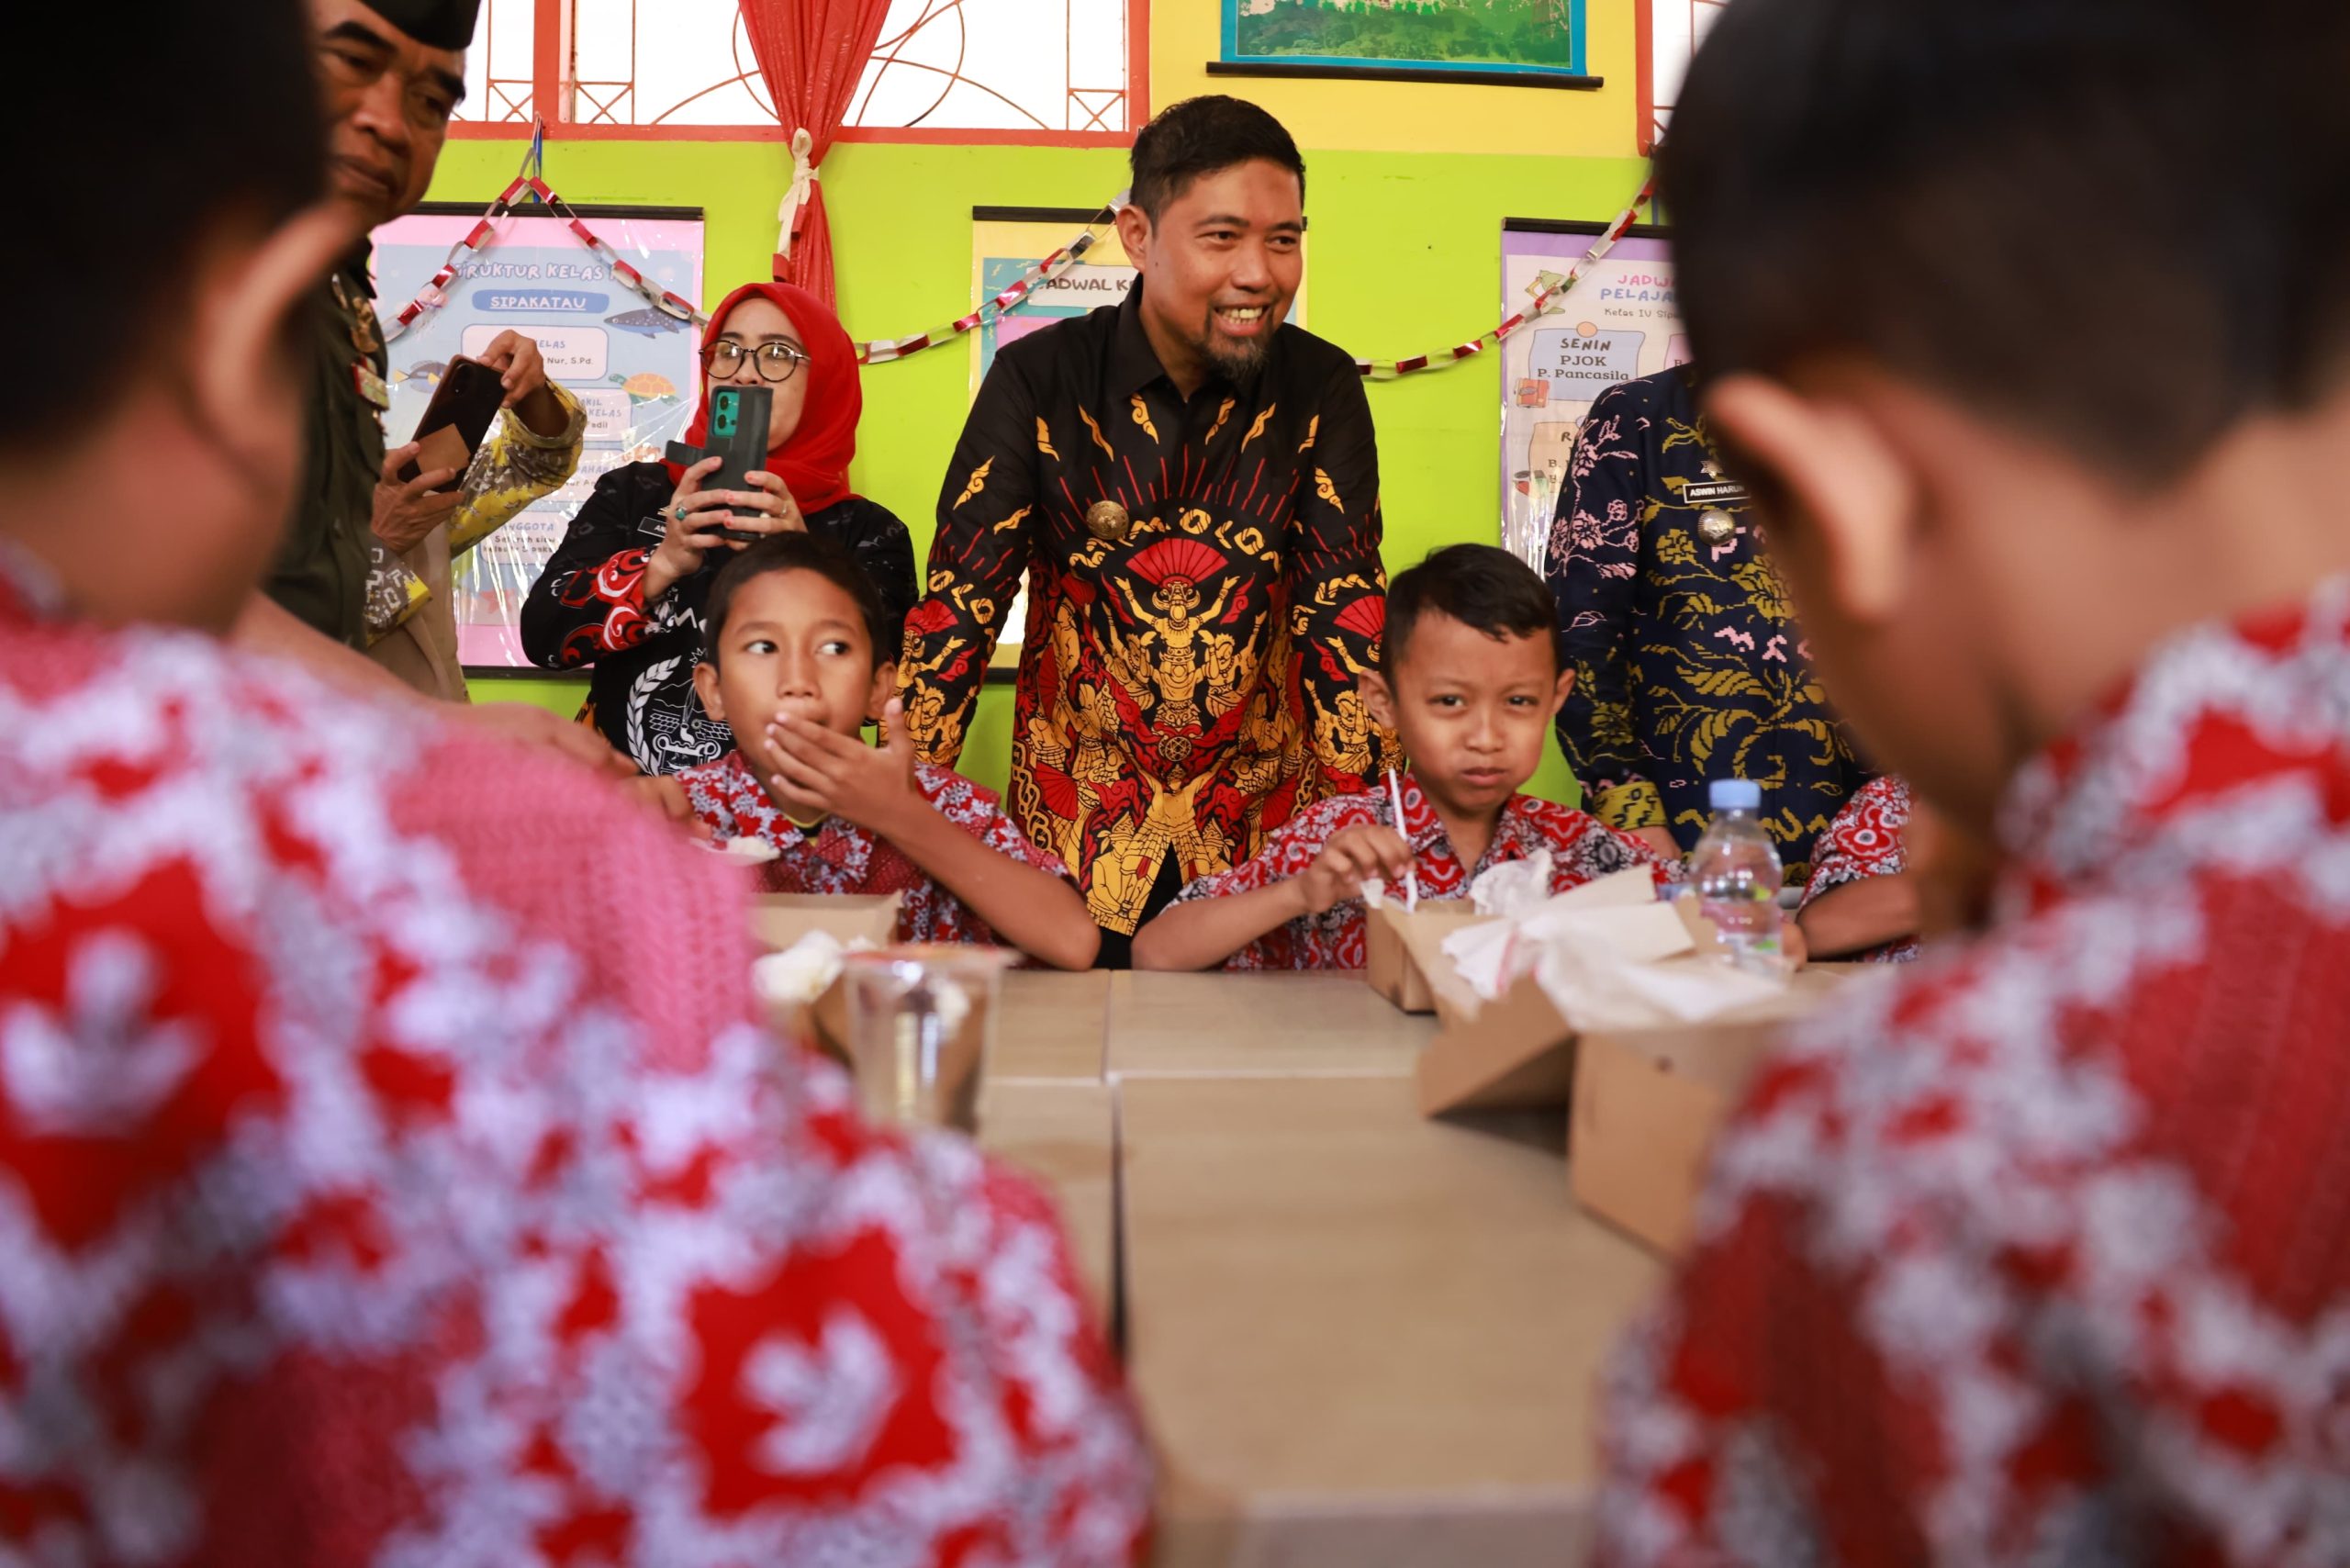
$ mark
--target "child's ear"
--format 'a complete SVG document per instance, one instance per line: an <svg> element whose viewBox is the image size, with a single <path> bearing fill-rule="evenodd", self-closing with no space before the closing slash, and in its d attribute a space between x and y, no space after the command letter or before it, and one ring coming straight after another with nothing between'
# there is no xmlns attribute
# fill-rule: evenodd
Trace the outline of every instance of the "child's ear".
<svg viewBox="0 0 2350 1568"><path fill-rule="evenodd" d="M1374 722L1384 728L1395 728L1397 709L1392 689L1384 677L1375 670L1364 670L1359 677L1360 690L1366 711Z"/></svg>
<svg viewBox="0 0 2350 1568"><path fill-rule="evenodd" d="M718 668L705 660L697 664L694 673L694 684L701 703L709 718L714 722L722 724L726 722L721 690Z"/></svg>
<svg viewBox="0 0 2350 1568"><path fill-rule="evenodd" d="M1555 681L1551 714L1555 718L1572 693L1575 681L1575 672L1571 666L1561 670Z"/></svg>
<svg viewBox="0 0 2350 1568"><path fill-rule="evenodd" d="M898 684L895 660L884 659L875 669L866 702L866 711L868 718L877 723L888 701L897 694Z"/></svg>
<svg viewBox="0 0 2350 1568"><path fill-rule="evenodd" d="M1794 539L1774 534L1774 554L1816 557L1818 588L1833 600L1835 610L1861 625L1879 624L1895 612L1903 600L1912 532L1919 500L1915 476L1880 427L1851 402L1808 396L1759 375L1733 375L1708 392L1706 411L1718 431L1797 515Z"/></svg>

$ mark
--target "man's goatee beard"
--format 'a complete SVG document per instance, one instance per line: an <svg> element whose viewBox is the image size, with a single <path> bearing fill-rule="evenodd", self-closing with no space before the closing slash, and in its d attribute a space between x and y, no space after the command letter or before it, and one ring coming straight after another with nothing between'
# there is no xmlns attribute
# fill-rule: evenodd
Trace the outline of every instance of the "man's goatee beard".
<svg viewBox="0 0 2350 1568"><path fill-rule="evenodd" d="M1201 345L1204 356L1216 371L1228 379L1236 379L1254 373L1262 365L1270 348L1270 337L1269 333L1252 342L1238 345L1220 343L1214 336Z"/></svg>

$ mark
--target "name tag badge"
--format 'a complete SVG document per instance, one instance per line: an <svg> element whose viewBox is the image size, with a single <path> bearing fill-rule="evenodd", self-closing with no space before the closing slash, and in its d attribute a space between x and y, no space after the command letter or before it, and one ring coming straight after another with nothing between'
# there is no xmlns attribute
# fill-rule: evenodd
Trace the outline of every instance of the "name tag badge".
<svg viewBox="0 0 2350 1568"><path fill-rule="evenodd" d="M1743 505L1749 501L1750 494L1746 487L1734 481L1709 479L1690 484L1684 488L1683 498L1685 504L1702 507L1725 507Z"/></svg>
<svg viewBox="0 0 2350 1568"><path fill-rule="evenodd" d="M355 390L361 398L380 411L388 410L391 402L387 385L365 360L354 361L352 367Z"/></svg>

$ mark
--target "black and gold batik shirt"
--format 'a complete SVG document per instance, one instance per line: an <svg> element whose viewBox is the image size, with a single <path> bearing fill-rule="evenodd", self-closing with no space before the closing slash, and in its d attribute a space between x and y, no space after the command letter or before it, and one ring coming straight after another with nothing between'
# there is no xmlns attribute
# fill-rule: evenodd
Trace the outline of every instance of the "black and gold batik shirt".
<svg viewBox="0 0 2350 1568"><path fill-rule="evenodd" d="M1238 382L1213 377L1186 400L1162 370L1136 314L1140 285L1129 299L1003 346L985 383L947 472L923 601L909 617L901 671L909 723L923 760L953 764L1005 611L1025 577L1029 594L1008 795L1015 821L1074 870L1101 926L1131 934L1165 862L1172 856L1185 882L1243 862L1301 806L1362 785L1394 759L1393 739L1369 722L1356 679L1375 663L1384 615L1377 453L1369 404L1350 358L1293 325L1278 328L1262 365Z"/></svg>
<svg viewBox="0 0 2350 1568"><path fill-rule="evenodd" d="M1546 573L1558 602L1563 655L1577 678L1557 721L1558 739L1595 816L1618 830L1664 826L1685 853L1708 822L1708 781L1744 777L1763 786L1762 824L1777 846L1792 886L1807 873L1814 842L1869 776L1809 667L1807 649L1743 488L1725 475L1697 409L1694 380L1684 366L1614 386L1595 402L1579 435L1554 524Z"/></svg>

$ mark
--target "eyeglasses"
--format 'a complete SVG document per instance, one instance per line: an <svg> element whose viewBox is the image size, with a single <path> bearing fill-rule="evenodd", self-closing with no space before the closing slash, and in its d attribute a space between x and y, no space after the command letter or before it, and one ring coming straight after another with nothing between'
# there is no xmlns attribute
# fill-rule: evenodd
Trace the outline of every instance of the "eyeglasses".
<svg viewBox="0 0 2350 1568"><path fill-rule="evenodd" d="M733 379L746 357L754 361L758 377L770 384L780 384L789 380L811 356L798 345L779 341L762 343L754 350L729 339L721 339L705 350L701 358L707 374L722 379Z"/></svg>

